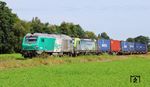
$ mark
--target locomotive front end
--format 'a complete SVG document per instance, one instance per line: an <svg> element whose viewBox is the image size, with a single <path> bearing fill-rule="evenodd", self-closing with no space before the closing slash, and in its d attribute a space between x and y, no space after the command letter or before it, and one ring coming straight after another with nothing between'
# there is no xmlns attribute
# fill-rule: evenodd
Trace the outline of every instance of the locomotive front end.
<svg viewBox="0 0 150 87"><path fill-rule="evenodd" d="M38 36L31 36L33 35L30 36L26 35L23 40L22 47L22 55L25 57L32 57L36 55L36 51L39 49L38 46Z"/></svg>

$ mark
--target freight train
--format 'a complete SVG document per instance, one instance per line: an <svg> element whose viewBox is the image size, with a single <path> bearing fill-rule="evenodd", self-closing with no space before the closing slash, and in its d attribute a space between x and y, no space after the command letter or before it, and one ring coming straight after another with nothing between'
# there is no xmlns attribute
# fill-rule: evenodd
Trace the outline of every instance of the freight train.
<svg viewBox="0 0 150 87"><path fill-rule="evenodd" d="M87 54L99 54L103 53L116 54L146 54L147 52L147 44L138 43L134 42L130 42L115 40L109 40L101 39L97 40L91 39L73 38L69 36L62 34L54 34L36 33L32 33L34 34L29 33L23 38L22 47L22 54L25 58L28 57L33 57L39 55L43 54L41 53L46 53L50 55L55 55L64 56L62 55L76 56L82 54L86 55Z"/></svg>

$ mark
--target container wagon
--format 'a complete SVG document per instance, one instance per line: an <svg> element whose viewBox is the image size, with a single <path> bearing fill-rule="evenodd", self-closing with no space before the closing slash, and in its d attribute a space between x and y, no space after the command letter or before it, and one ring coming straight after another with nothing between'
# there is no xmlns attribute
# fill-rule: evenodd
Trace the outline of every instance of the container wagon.
<svg viewBox="0 0 150 87"><path fill-rule="evenodd" d="M79 44L77 46L75 51L79 52L81 54L85 54L94 53L95 54L97 50L96 40L88 39L80 39Z"/></svg>
<svg viewBox="0 0 150 87"><path fill-rule="evenodd" d="M135 53L143 53L144 54L148 52L147 45L145 44L139 43L135 43Z"/></svg>
<svg viewBox="0 0 150 87"><path fill-rule="evenodd" d="M121 41L121 49L120 53L123 54L130 54L134 53L134 43L131 42Z"/></svg>
<svg viewBox="0 0 150 87"><path fill-rule="evenodd" d="M98 47L98 51L101 53L109 53L110 51L110 40L102 39L101 39L97 41Z"/></svg>
<svg viewBox="0 0 150 87"><path fill-rule="evenodd" d="M112 54L113 53L118 54L121 50L121 44L119 40L110 40L110 53Z"/></svg>

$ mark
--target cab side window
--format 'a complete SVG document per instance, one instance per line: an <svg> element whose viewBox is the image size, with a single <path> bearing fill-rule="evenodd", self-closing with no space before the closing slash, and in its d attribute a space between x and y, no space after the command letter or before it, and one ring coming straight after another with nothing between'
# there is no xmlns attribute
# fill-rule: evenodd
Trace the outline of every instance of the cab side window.
<svg viewBox="0 0 150 87"><path fill-rule="evenodd" d="M42 38L41 41L42 42L44 43L44 38Z"/></svg>

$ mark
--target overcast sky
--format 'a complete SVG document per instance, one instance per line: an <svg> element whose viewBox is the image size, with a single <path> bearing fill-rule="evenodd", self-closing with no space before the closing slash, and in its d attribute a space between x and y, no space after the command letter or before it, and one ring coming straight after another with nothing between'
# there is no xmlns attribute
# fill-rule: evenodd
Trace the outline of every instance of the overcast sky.
<svg viewBox="0 0 150 87"><path fill-rule="evenodd" d="M113 38L113 39L117 39L124 40L129 37L135 37L139 35L143 35L148 36L150 37L150 0L4 0L7 4L13 11L13 12L17 14L21 19L29 21L34 17L39 17L42 21L43 22L48 22L52 24L58 24L58 25L63 21L76 23L74 24L80 24L84 30L87 30L95 32L97 34L103 32L107 32L109 36Z"/></svg>

